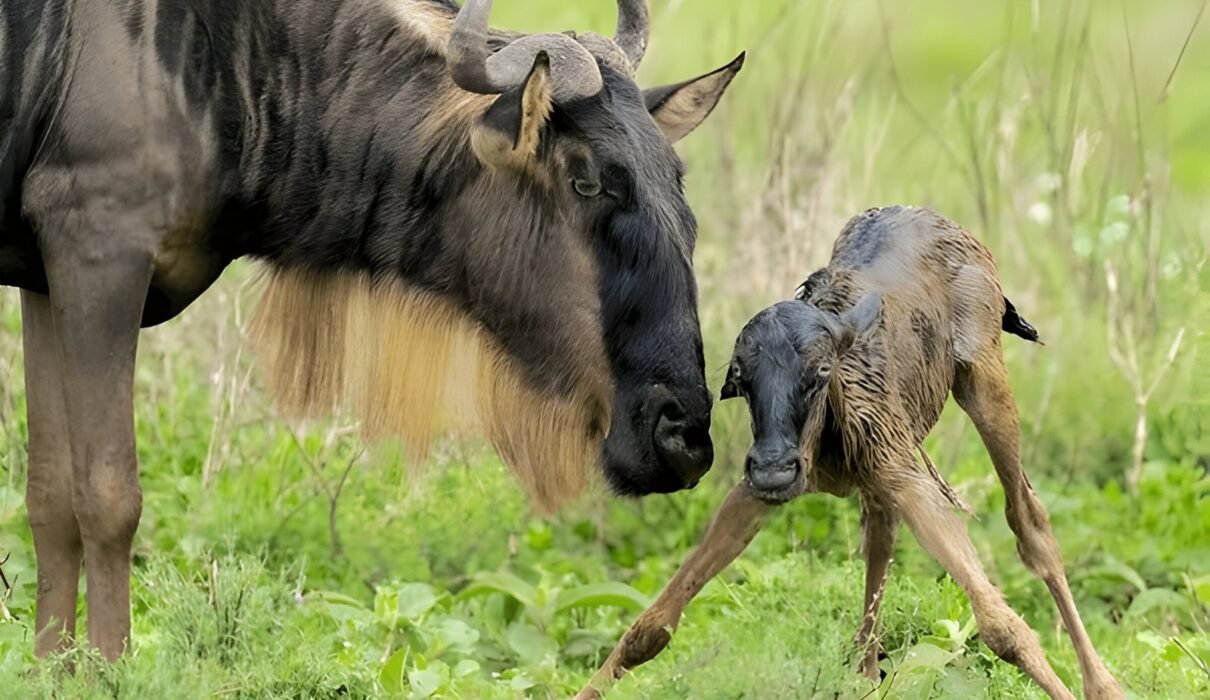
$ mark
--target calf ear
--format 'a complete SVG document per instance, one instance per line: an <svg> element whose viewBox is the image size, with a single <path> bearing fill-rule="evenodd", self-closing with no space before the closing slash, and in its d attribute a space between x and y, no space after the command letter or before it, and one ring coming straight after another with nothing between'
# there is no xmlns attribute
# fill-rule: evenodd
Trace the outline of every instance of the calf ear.
<svg viewBox="0 0 1210 700"><path fill-rule="evenodd" d="M543 131L553 107L550 74L550 59L545 51L536 54L534 65L522 86L504 93L496 100L472 130L471 139L472 148L479 159L488 166L500 169L526 169L531 166L537 153Z"/></svg>
<svg viewBox="0 0 1210 700"><path fill-rule="evenodd" d="M720 393L720 401L723 401L735 398L739 396L738 381L735 370L734 363L729 366L723 386Z"/></svg>
<svg viewBox="0 0 1210 700"><path fill-rule="evenodd" d="M855 338L862 337L875 329L880 317L883 303L881 291L868 294L850 309L841 314L841 320L852 333Z"/></svg>
<svg viewBox="0 0 1210 700"><path fill-rule="evenodd" d="M841 314L830 326L837 346L837 354L842 355L849 349L858 338L865 336L877 328L882 309L882 292L872 292L864 297L855 305Z"/></svg>
<svg viewBox="0 0 1210 700"><path fill-rule="evenodd" d="M695 129L713 110L727 88L744 64L746 54L742 53L729 64L713 72L685 82L648 89L643 92L647 108L671 144L675 143Z"/></svg>

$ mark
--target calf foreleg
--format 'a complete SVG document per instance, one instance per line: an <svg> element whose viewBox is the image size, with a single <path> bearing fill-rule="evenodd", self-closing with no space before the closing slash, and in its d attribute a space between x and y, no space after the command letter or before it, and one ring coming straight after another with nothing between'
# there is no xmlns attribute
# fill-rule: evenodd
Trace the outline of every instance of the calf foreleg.
<svg viewBox="0 0 1210 700"><path fill-rule="evenodd" d="M746 484L741 482L731 490L697 548L677 572L652 606L639 616L586 687L576 696L576 700L595 700L629 670L655 657L668 644L686 606L705 584L733 561L746 547L763 525L763 516L771 507L752 495Z"/></svg>

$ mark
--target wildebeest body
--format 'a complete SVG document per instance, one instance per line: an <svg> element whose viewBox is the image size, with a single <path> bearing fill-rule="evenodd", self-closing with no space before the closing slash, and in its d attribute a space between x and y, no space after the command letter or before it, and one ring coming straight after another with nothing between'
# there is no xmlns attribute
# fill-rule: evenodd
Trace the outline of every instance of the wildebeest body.
<svg viewBox="0 0 1210 700"><path fill-rule="evenodd" d="M713 460L693 266L696 224L683 191L683 168L671 145L706 118L742 65L742 59L692 81L643 92L633 78L646 46L649 14L643 0L619 0L618 35L517 34L488 28L488 0L336 0L29 0L0 7L0 284L21 287L30 436L27 501L39 560L38 653L51 651L74 632L76 583L81 560L87 560L91 637L107 658L119 654L129 631L129 554L141 510L132 418L134 361L139 328L171 320L197 298L235 257L250 256L265 263L264 294L248 330L280 407L303 416L345 409L357 414L367 435L399 434L422 454L434 432L486 434L540 507L550 508L584 487L584 466L596 462L616 492L637 495L693 486Z"/></svg>

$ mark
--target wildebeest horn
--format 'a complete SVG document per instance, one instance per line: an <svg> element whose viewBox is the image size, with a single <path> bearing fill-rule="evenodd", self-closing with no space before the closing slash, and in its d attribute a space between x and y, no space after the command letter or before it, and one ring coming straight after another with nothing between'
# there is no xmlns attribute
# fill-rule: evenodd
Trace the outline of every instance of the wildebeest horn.
<svg viewBox="0 0 1210 700"><path fill-rule="evenodd" d="M646 0L618 0L619 12L616 35L614 41L626 56L631 66L632 72L637 70L644 56L648 44L650 24L649 13Z"/></svg>
<svg viewBox="0 0 1210 700"><path fill-rule="evenodd" d="M447 48L447 63L455 84L467 91L483 94L498 94L521 85L529 74L538 52L546 52L551 60L552 96L556 102L564 102L594 95L601 91L602 80L596 60L588 50L569 35L548 33L524 35L493 53L489 49L488 20L492 0L466 0L455 21Z"/></svg>

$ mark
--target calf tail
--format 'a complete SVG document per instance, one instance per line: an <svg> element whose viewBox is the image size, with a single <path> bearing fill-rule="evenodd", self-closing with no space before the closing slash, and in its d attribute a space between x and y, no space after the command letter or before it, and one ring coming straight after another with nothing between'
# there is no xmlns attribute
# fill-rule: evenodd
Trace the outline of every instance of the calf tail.
<svg viewBox="0 0 1210 700"><path fill-rule="evenodd" d="M1019 314L1010 300L1004 298L1005 305L1006 309L1002 319L1002 327L1003 331L1016 335L1026 340L1041 344L1037 329L1028 322Z"/></svg>

